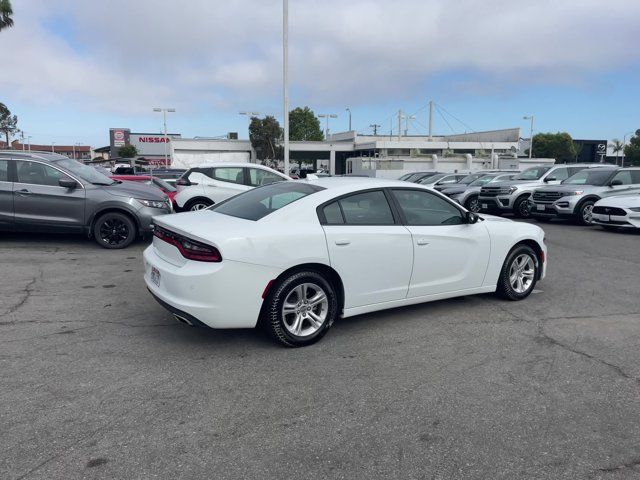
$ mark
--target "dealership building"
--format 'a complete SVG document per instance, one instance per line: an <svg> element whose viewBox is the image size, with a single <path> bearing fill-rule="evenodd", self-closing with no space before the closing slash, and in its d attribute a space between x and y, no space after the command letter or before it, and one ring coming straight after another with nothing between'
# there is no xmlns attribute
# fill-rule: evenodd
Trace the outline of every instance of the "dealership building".
<svg viewBox="0 0 640 480"><path fill-rule="evenodd" d="M126 145L131 145L136 147L138 158L147 162L152 165L165 165L165 158L169 165L171 164L172 148L172 141L181 137L181 134L169 134L165 135L160 133L135 133L127 128L111 128L109 132L110 143L109 148L110 157L115 158L119 157L117 152L119 147Z"/></svg>

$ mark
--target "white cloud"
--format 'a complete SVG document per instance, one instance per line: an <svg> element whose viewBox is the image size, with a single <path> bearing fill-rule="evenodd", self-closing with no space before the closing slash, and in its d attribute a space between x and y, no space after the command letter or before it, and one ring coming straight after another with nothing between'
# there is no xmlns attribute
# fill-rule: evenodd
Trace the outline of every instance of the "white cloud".
<svg viewBox="0 0 640 480"><path fill-rule="evenodd" d="M346 102L375 103L379 97L400 92L407 98L425 96L420 90L431 76L466 71L471 78L460 87L484 91L534 82L585 85L585 76L639 63L640 2L633 0L538 0L534 2L507 0L354 0L290 0L290 61L293 102L321 106ZM70 0L55 3L42 0L15 1L15 28L2 32L0 90L21 101L39 104L72 102L90 109L131 113L148 111L150 105L169 103L193 111L209 105L231 110L265 104L278 105L281 92L281 2L277 0L212 1L188 0L180 3L154 0L112 0L105 2Z"/></svg>

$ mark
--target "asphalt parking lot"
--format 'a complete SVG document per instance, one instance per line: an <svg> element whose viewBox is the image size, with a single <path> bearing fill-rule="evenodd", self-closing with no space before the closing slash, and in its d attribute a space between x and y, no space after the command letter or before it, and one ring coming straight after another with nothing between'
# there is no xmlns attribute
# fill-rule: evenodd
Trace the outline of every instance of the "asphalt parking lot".
<svg viewBox="0 0 640 480"><path fill-rule="evenodd" d="M258 331L208 331L179 324L147 294L142 278L142 241L124 251L107 251L80 237L3 235L0 244L0 479L152 478L183 479L325 479L329 478L478 479L640 478L640 235L556 223L545 225L550 261L548 277L526 302L511 303L486 295L432 303L341 320L320 344L301 349L282 349Z"/></svg>

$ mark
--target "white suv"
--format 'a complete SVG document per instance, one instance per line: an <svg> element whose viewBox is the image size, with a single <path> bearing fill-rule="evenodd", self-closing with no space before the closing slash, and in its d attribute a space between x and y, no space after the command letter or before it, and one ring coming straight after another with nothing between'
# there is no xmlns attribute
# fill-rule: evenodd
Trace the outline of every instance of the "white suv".
<svg viewBox="0 0 640 480"><path fill-rule="evenodd" d="M206 208L252 188L276 182L290 180L287 176L275 170L261 165L245 163L206 163L188 170L175 182L178 192L174 199L176 211L197 210Z"/></svg>

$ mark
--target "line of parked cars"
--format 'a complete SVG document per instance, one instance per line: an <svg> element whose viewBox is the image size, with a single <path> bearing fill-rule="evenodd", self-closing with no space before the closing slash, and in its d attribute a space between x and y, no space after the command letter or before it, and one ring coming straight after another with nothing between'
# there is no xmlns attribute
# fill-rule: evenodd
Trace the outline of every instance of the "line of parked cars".
<svg viewBox="0 0 640 480"><path fill-rule="evenodd" d="M561 164L549 166L535 166L521 172L499 171L484 171L470 174L452 184L444 185L438 181L445 175L433 171L408 173L399 178L406 181L421 183L431 186L463 205L467 210L501 215L507 213L523 218L533 217L541 221L549 221L555 218L570 219L584 225L598 224L609 230L621 228L640 228L640 167L621 168L614 165L588 163L584 164Z"/></svg>

